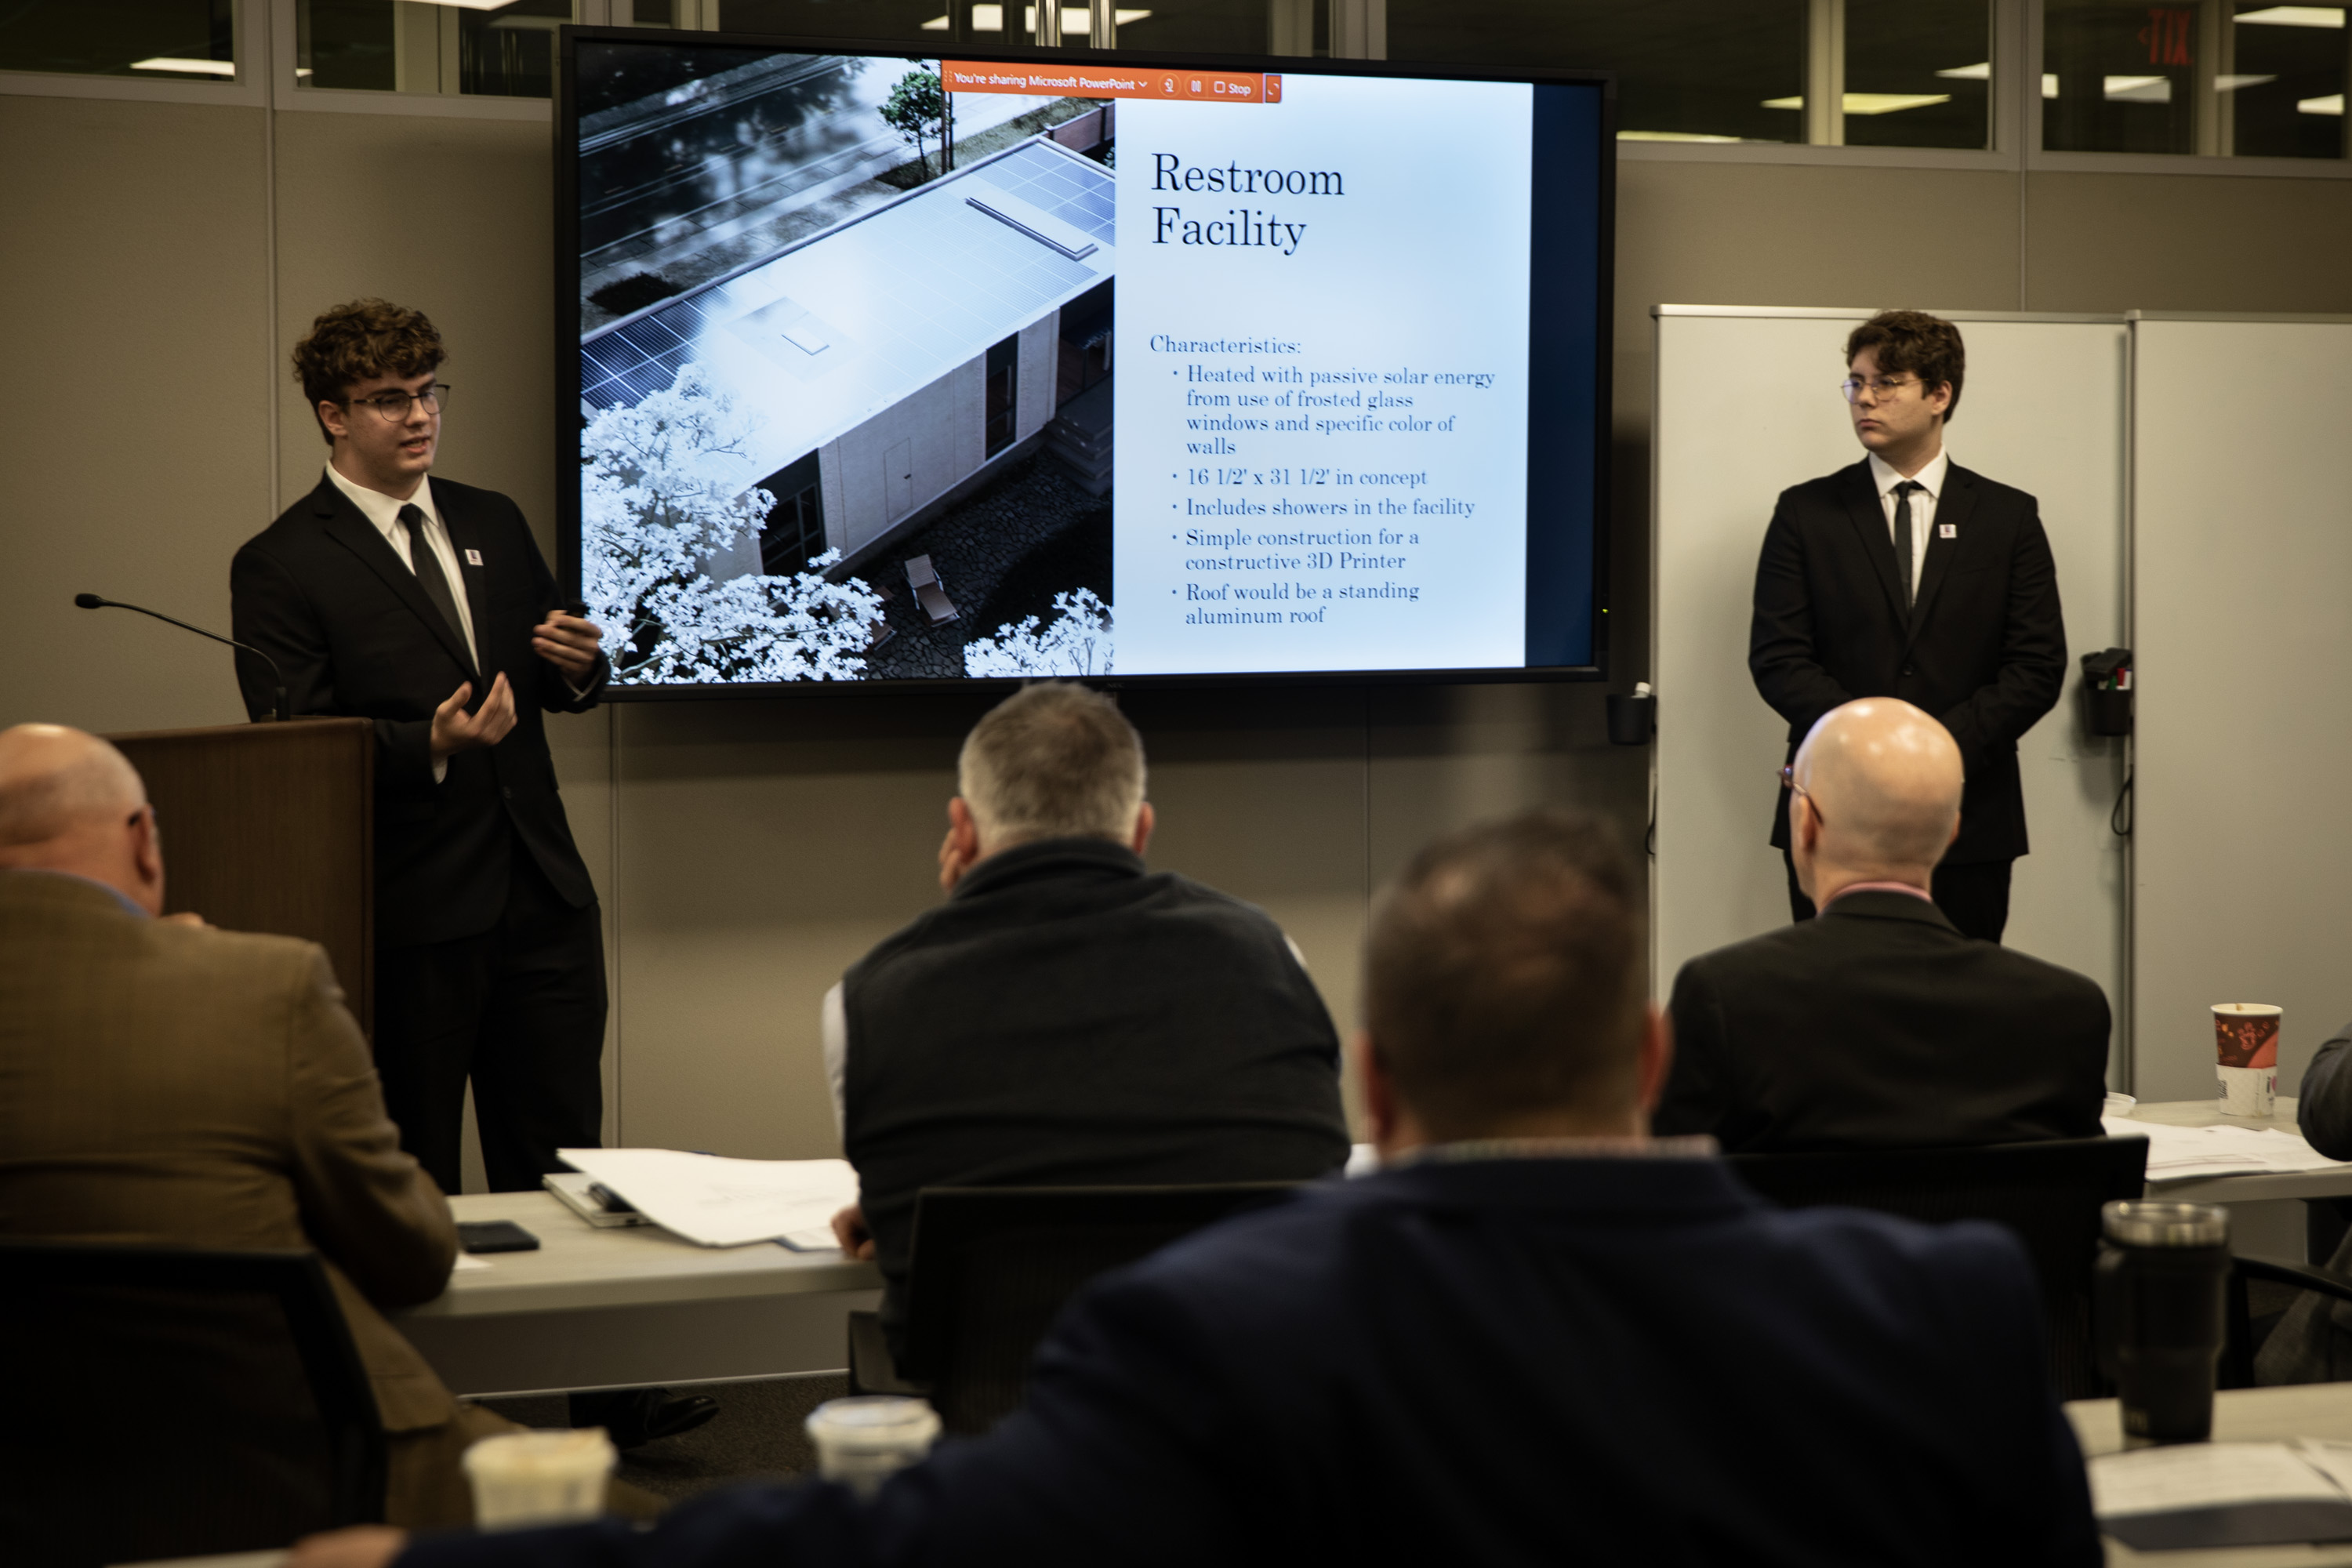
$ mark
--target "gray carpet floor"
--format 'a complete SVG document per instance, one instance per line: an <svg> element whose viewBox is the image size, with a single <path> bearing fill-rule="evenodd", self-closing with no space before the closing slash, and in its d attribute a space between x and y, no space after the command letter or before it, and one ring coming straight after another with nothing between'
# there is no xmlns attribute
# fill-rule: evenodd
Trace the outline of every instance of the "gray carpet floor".
<svg viewBox="0 0 2352 1568"><path fill-rule="evenodd" d="M815 1461L803 1423L819 1403L846 1394L846 1377L837 1373L696 1385L671 1385L672 1394L705 1394L719 1400L721 1412L709 1423L696 1431L656 1441L621 1455L616 1478L673 1500L741 1481L784 1479L814 1470ZM568 1426L567 1405L562 1395L482 1401L487 1407L523 1426L546 1428Z"/></svg>

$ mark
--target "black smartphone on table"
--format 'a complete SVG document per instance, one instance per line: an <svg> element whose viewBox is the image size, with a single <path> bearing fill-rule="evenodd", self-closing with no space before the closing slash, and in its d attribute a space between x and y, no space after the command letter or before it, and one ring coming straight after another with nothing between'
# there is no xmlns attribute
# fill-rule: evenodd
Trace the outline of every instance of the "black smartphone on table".
<svg viewBox="0 0 2352 1568"><path fill-rule="evenodd" d="M515 1222L505 1220L458 1222L457 1226L461 1250L469 1254L484 1254L536 1250L541 1246L538 1238Z"/></svg>

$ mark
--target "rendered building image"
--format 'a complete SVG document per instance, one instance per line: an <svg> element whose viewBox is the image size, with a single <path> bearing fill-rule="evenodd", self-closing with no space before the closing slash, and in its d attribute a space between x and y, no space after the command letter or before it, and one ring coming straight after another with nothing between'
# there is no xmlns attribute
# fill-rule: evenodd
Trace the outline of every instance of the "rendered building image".
<svg viewBox="0 0 2352 1568"><path fill-rule="evenodd" d="M713 578L792 571L829 547L845 555L835 572L887 575L879 558L1004 463L1048 444L1095 495L1108 486L1109 464L1109 282L1113 270L1113 173L1075 149L1108 139L1110 113L1098 109L948 174L750 265L593 331L583 343L583 416L634 404L670 385L684 364L698 363L747 419L745 456L713 459L741 489L761 485L778 499L764 534L709 563Z"/></svg>

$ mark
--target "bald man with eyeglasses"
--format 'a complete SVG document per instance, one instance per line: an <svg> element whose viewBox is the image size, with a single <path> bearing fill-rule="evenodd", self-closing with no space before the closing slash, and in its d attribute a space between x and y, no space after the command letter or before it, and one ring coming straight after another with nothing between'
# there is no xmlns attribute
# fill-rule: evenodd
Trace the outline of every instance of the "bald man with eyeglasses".
<svg viewBox="0 0 2352 1568"><path fill-rule="evenodd" d="M1858 697L1896 697L1933 715L1958 743L1966 776L1958 836L1934 871L1933 900L1963 935L1998 942L2006 926L2013 863L2029 847L2016 743L2059 700L2067 651L2054 564L2034 498L1951 462L1942 437L1958 407L1965 374L1964 343L1954 324L1916 310L1883 311L1849 334L1843 391L1864 460L1781 493L1764 541L1755 584L1749 667L1759 694L1788 722L1788 761L1822 716ZM1790 802L1785 788L1776 806L1771 843L1784 852L1793 921L1814 918L1790 853Z"/></svg>

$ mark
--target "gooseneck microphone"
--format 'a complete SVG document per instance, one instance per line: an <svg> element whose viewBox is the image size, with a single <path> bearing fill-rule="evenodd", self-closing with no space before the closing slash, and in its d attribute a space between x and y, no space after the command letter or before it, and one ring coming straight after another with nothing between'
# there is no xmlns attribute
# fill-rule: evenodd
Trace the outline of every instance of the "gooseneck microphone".
<svg viewBox="0 0 2352 1568"><path fill-rule="evenodd" d="M275 661L260 649L194 626L156 611L123 602L110 600L89 592L75 595L74 603L79 607L90 610L110 607L122 608L148 616L242 651L252 653L269 667L276 680L274 720L282 722L291 719L288 689Z"/></svg>

